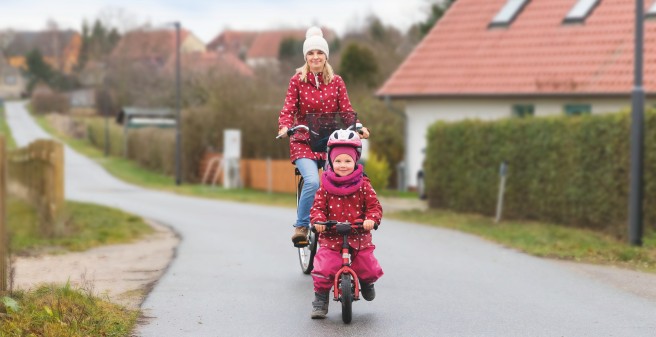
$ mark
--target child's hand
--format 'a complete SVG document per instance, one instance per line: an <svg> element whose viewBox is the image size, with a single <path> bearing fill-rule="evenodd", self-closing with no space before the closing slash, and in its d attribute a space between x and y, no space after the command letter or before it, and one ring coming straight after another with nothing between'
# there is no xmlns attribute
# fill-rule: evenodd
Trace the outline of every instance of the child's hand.
<svg viewBox="0 0 656 337"><path fill-rule="evenodd" d="M326 226L324 225L315 224L314 227L317 232L320 233L324 231L325 231Z"/></svg>
<svg viewBox="0 0 656 337"><path fill-rule="evenodd" d="M375 224L376 223L372 220L365 220L363 223L363 227L364 229L369 231L373 229Z"/></svg>

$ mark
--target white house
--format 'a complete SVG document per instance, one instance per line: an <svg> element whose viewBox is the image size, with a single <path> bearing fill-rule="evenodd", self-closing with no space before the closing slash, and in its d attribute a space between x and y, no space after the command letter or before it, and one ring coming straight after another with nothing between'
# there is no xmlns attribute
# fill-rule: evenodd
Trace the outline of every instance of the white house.
<svg viewBox="0 0 656 337"><path fill-rule="evenodd" d="M445 15L377 92L378 97L404 100L406 104L406 156L408 185L416 187L418 174L424 160L427 127L437 121L456 121L472 118L490 120L510 117L614 112L630 108L634 77L634 47L635 1L631 0L457 0ZM656 107L656 0L645 0L644 87L647 105Z"/></svg>
<svg viewBox="0 0 656 337"><path fill-rule="evenodd" d="M0 53L0 99L17 98L21 97L25 90L26 85L26 81L20 72L20 70L10 65Z"/></svg>

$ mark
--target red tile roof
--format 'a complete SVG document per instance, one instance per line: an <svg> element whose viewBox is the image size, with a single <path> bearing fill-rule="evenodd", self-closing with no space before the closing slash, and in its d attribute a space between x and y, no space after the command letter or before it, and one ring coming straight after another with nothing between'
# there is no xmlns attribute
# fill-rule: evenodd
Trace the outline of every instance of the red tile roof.
<svg viewBox="0 0 656 337"><path fill-rule="evenodd" d="M254 40L247 54L247 58L273 58L278 59L280 47L282 41L287 38L291 38L303 42L305 39L306 30L284 30L280 31L265 31L258 34ZM302 50L298 53L302 56Z"/></svg>
<svg viewBox="0 0 656 337"><path fill-rule="evenodd" d="M238 31L226 30L213 39L207 46L207 50L222 52L227 52L239 55L249 49L255 38L259 33L254 31Z"/></svg>
<svg viewBox="0 0 656 337"><path fill-rule="evenodd" d="M136 30L128 32L120 39L117 45L112 52L112 57L121 57L129 59L159 59L166 60L173 55L176 47L176 31L171 28L166 30ZM180 30L180 43L182 44L187 37L191 34L188 30Z"/></svg>
<svg viewBox="0 0 656 337"><path fill-rule="evenodd" d="M196 73L205 74L214 70L224 73L231 73L233 72L243 76L253 77L254 73L252 69L237 57L229 53L205 52L189 52L181 55L181 66L182 70L185 74L192 73ZM175 58L170 58L166 65L166 70L173 72L175 68Z"/></svg>
<svg viewBox="0 0 656 337"><path fill-rule="evenodd" d="M629 94L633 85L633 72L635 0L602 0L582 24L563 24L563 20L574 4L575 0L534 0L529 2L510 25L504 28L488 28L489 23L508 0L460 0L455 2L446 14L376 93L380 96L389 95L393 97L475 95L534 95ZM656 20L650 19L645 21L644 72L644 86L647 93L656 93ZM654 1L645 1L645 6L651 6Z"/></svg>

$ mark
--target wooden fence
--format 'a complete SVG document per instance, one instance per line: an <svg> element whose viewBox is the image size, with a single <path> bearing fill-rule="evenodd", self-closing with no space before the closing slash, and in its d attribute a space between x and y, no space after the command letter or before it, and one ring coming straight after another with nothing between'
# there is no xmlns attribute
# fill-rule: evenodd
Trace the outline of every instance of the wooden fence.
<svg viewBox="0 0 656 337"><path fill-rule="evenodd" d="M62 234L64 230L60 216L64 205L64 149L62 144L53 140L37 140L22 148L10 151L7 156L8 172L12 184L18 184L21 188L21 195L36 208L40 218L41 234L50 237Z"/></svg>
<svg viewBox="0 0 656 337"><path fill-rule="evenodd" d="M244 187L265 191L284 193L294 193L296 190L296 185L294 175L295 166L291 164L289 160L271 160L249 159L244 159L240 161L241 169L241 177Z"/></svg>
<svg viewBox="0 0 656 337"><path fill-rule="evenodd" d="M294 193L296 190L296 184L294 174L295 166L288 160L252 159L242 159L240 162L240 173L241 183L243 187L264 191L282 193ZM212 178L216 177L217 184L221 185L223 180L221 171L217 172L221 158L221 154L208 152L201 161L199 176L204 178L204 183L212 183Z"/></svg>

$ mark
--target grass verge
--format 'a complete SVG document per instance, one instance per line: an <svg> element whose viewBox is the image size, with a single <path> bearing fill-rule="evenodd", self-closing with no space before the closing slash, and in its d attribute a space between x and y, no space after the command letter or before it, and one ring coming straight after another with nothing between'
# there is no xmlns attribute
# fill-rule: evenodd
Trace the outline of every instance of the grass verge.
<svg viewBox="0 0 656 337"><path fill-rule="evenodd" d="M15 148L15 143L10 130L6 121L5 111L4 108L4 104L0 104L0 135L1 135L5 136L5 140L7 149L11 149Z"/></svg>
<svg viewBox="0 0 656 337"><path fill-rule="evenodd" d="M0 298L0 336L129 336L136 324L141 311L128 309L110 302L106 299L93 295L92 289L72 288L69 283L64 285L43 285L36 289L15 291ZM60 237L49 238L39 235L38 218L34 208L24 201L14 196L7 199L7 216L11 241L10 248L15 255L31 255L43 253L63 253L67 251L80 251L106 244L132 242L154 230L140 218L115 209L91 204L67 201L64 219L67 231Z"/></svg>
<svg viewBox="0 0 656 337"><path fill-rule="evenodd" d="M69 283L63 286L45 285L29 292L19 291L1 298L0 309L4 309L0 317L0 335L5 336L70 336L75 337L98 336L128 336L136 323L139 313L138 311L128 310L92 295L90 291L72 288Z"/></svg>
<svg viewBox="0 0 656 337"><path fill-rule="evenodd" d="M473 234L535 256L589 263L620 266L626 268L650 272L656 272L656 233L650 231L644 238L644 245L640 247L631 246L618 238L592 230L567 227L553 224L523 221L502 221L496 224L492 218L477 215L457 213L443 210L418 211L400 211L388 216L392 218L454 229Z"/></svg>
<svg viewBox="0 0 656 337"><path fill-rule="evenodd" d="M141 218L115 209L97 205L77 202L67 201L62 219L65 229L65 235L49 238L40 234L38 217L31 205L16 197L9 197L7 201L9 233L11 239L10 246L13 253L19 255L33 255L45 252L52 253L61 253L69 251L83 251L97 246L131 242L153 232L152 228Z"/></svg>

